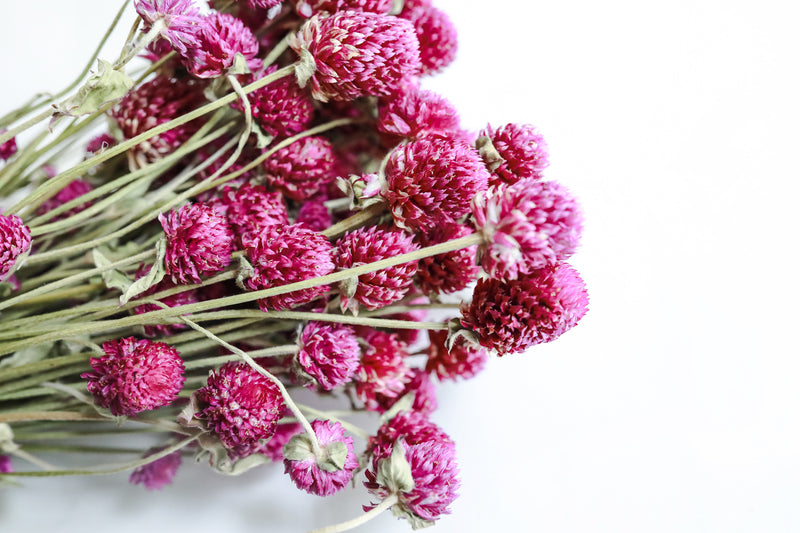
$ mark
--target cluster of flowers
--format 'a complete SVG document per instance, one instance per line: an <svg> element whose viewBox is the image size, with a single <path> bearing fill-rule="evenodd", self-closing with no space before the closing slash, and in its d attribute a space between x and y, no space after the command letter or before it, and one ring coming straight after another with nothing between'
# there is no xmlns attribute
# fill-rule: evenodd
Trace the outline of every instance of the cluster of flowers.
<svg viewBox="0 0 800 533"><path fill-rule="evenodd" d="M85 163L62 173L28 174L31 195L0 218L0 274L10 321L0 333L0 351L10 362L0 366L0 424L5 411L41 410L39 397L51 395L47 409L89 408L63 389L77 382L100 415L163 422L187 439L158 444L137 462L130 479L153 490L170 482L188 449L226 473L270 461L280 462L299 489L325 497L340 490L363 468L366 487L377 501L364 509L375 513L390 508L418 528L446 514L460 484L453 440L428 418L436 407L435 382L471 378L483 369L491 352L502 357L557 338L584 317L588 302L584 282L566 261L577 249L582 229L581 207L564 185L543 178L549 163L546 143L535 127L525 124L490 125L476 134L462 129L456 109L446 98L421 88L419 79L443 70L456 56L456 32L448 17L427 0L270 0L212 1L206 10L188 0L135 0L142 29L126 50L149 60L149 78L102 105L113 126L87 142ZM353 410L379 413L383 424L374 432L361 430L340 417L296 404L289 391L299 386L318 392L321 400L347 399ZM12 136L0 145L0 158L12 161L0 172L0 193L8 182L17 147ZM47 361L69 372L30 379ZM449 321L424 322L430 309L453 310ZM17 355L38 345L47 349L36 362ZM366 448L357 455L353 436L365 440ZM55 389L42 386L55 377L64 383ZM92 265L85 266L84 253L92 250ZM18 417L27 429L38 422ZM0 470L12 468L3 455Z"/></svg>

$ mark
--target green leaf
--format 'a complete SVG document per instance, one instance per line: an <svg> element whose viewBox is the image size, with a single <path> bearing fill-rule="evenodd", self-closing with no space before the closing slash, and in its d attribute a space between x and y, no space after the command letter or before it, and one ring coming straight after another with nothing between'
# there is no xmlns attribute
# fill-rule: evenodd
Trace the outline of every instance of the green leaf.
<svg viewBox="0 0 800 533"><path fill-rule="evenodd" d="M132 299L148 290L160 282L164 277L166 273L165 268L166 240L162 238L156 244L156 258L154 263L147 274L132 283L127 289L123 290L123 294L120 298L120 305L123 305Z"/></svg>
<svg viewBox="0 0 800 533"><path fill-rule="evenodd" d="M37 344L20 350L16 352L11 356L0 361L0 368L13 368L40 361L46 359L50 352L54 344L54 342Z"/></svg>
<svg viewBox="0 0 800 533"><path fill-rule="evenodd" d="M121 99L130 89L133 85L133 80L123 72L114 69L110 63L98 58L98 72L89 78L85 84L71 97L56 106L56 112L53 117L53 121L64 116L71 116L76 117L92 113L100 109L103 105Z"/></svg>
<svg viewBox="0 0 800 533"><path fill-rule="evenodd" d="M411 410L415 399L415 392L409 392L402 397L392 405L392 407L380 416L380 420L381 424L385 424L391 420L401 412Z"/></svg>
<svg viewBox="0 0 800 533"><path fill-rule="evenodd" d="M415 486L410 466L405 455L405 445L403 439L398 439L394 444L391 456L383 459L379 461L376 479L377 483L386 487L393 493L408 492L412 491Z"/></svg>
<svg viewBox="0 0 800 533"><path fill-rule="evenodd" d="M253 267L246 258L247 257L243 256L239 256L239 267L237 272L237 276L235 281L237 286L241 289L246 291L250 289L244 285L244 282L252 277L256 273Z"/></svg>
<svg viewBox="0 0 800 533"><path fill-rule="evenodd" d="M349 450L344 442L338 441L331 443L324 448L327 456L323 461L317 461L318 466L323 470L329 472L335 472L343 470Z"/></svg>
<svg viewBox="0 0 800 533"><path fill-rule="evenodd" d="M110 253L106 247L102 246L92 250L92 256L94 264L99 268L107 268L102 274L103 281L109 289L116 288L124 292L131 285L132 281L123 273L115 269L109 268L112 262L106 255Z"/></svg>
<svg viewBox="0 0 800 533"><path fill-rule="evenodd" d="M294 436L283 446L283 454L285 458L291 461L304 461L314 457L313 448L309 437L305 432Z"/></svg>

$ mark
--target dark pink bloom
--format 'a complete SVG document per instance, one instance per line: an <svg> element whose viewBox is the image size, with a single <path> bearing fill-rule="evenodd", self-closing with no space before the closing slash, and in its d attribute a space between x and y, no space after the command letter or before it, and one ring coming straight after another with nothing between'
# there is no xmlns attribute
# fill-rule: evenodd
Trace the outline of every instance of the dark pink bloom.
<svg viewBox="0 0 800 533"><path fill-rule="evenodd" d="M401 439L410 445L433 441L454 447L455 445L450 437L438 426L429 420L428 414L415 410L402 412L380 427L376 435L370 438L365 452L373 457L373 464L379 460L390 456L396 440Z"/></svg>
<svg viewBox="0 0 800 533"><path fill-rule="evenodd" d="M334 264L332 259L333 249L329 241L322 235L302 225L296 224L264 231L257 235L246 244L247 254L256 272L245 282L249 289L256 290L271 288L322 276L333 272ZM263 311L289 309L297 305L308 303L325 293L328 289L327 284L257 300Z"/></svg>
<svg viewBox="0 0 800 533"><path fill-rule="evenodd" d="M389 12L393 5L393 0L293 0L296 6L296 10L298 14L306 18L322 12L333 13L339 11L358 11L384 14Z"/></svg>
<svg viewBox="0 0 800 533"><path fill-rule="evenodd" d="M452 223L470 211L470 203L475 195L486 190L488 183L488 173L478 153L466 143L446 137L432 135L398 147L390 156L386 169L386 177L388 188L383 194L390 208L396 224L402 228L414 231L425 231L442 224Z"/></svg>
<svg viewBox="0 0 800 533"><path fill-rule="evenodd" d="M170 296L162 297L159 301L169 307L177 307L194 303L199 302L197 290L192 289L180 292ZM160 324L144 325L144 331L146 336L153 337L160 335L170 335L187 327L184 323L178 322L174 324ZM149 297L158 292L178 286L165 277L161 282L141 294L140 297ZM163 309L163 307L153 304L144 304L135 308L135 314L142 314ZM134 276L137 280L148 273L151 267L146 265L141 265Z"/></svg>
<svg viewBox="0 0 800 533"><path fill-rule="evenodd" d="M404 139L416 139L432 133L456 136L460 130L460 120L458 112L450 101L434 92L420 89L415 84L406 84L400 91L379 101L377 127L380 132L393 136L398 141Z"/></svg>
<svg viewBox="0 0 800 533"><path fill-rule="evenodd" d="M327 139L316 136L302 138L277 151L263 163L266 174L265 178L268 184L280 190L294 200L305 200L324 189L328 182L332 181L335 177L332 172L335 159L332 145Z"/></svg>
<svg viewBox="0 0 800 533"><path fill-rule="evenodd" d="M290 451L290 458L284 458L285 471L299 489L320 496L328 496L341 490L353 477L354 471L358 468L359 463L353 448L353 438L346 435L341 423L327 420L313 420L311 424L323 455L319 457L315 455L309 436L304 433L294 436L285 449Z"/></svg>
<svg viewBox="0 0 800 533"><path fill-rule="evenodd" d="M384 318L390 319L412 321L419 322L425 320L428 312L424 309L417 309L402 313L398 313L384 316ZM420 336L421 330L417 329L404 329L396 329L393 331L398 337L403 342L410 346L416 342ZM403 305L422 305L431 303L426 296L418 296L407 300Z"/></svg>
<svg viewBox="0 0 800 533"><path fill-rule="evenodd" d="M163 21L164 27L160 33L178 53L185 54L188 48L195 48L199 45L197 34L201 19L199 8L195 6L193 0L137 0L134 4L136 11L145 23L145 30L149 30L158 20Z"/></svg>
<svg viewBox="0 0 800 533"><path fill-rule="evenodd" d="M37 210L37 214L44 214L60 206L93 190L93 187L87 182L80 179L76 179L71 182L62 189L54 196L42 203ZM54 217L51 221L64 219L78 213L91 206L91 201L87 201L74 207L71 209Z"/></svg>
<svg viewBox="0 0 800 533"><path fill-rule="evenodd" d="M99 153L112 146L116 145L116 139L107 133L103 133L89 141L86 147L86 152L93 154Z"/></svg>
<svg viewBox="0 0 800 533"><path fill-rule="evenodd" d="M224 75L234 64L236 53L243 55L248 67L252 72L261 68L262 60L256 57L259 51L258 39L254 36L251 30L239 19L227 13L213 12L202 19L202 23L197 36L199 44L191 48L183 54L186 67L195 76L201 78L210 78Z"/></svg>
<svg viewBox="0 0 800 533"><path fill-rule="evenodd" d="M300 423L278 423L275 432L270 439L258 446L256 452L266 456L275 462L280 462L284 460L283 449L284 445L294 436L304 431Z"/></svg>
<svg viewBox="0 0 800 533"><path fill-rule="evenodd" d="M485 237L478 250L480 264L491 277L505 279L516 279L519 275L528 274L568 258L574 253L579 243L582 230L582 213L576 200L565 187L555 182L548 182L526 179L509 186L505 185L490 188L485 195L476 196L473 205L473 212L476 229Z"/></svg>
<svg viewBox="0 0 800 533"><path fill-rule="evenodd" d="M296 223L302 223L311 229L318 231L322 231L332 225L332 217L330 212L323 201L311 200L307 200L300 208L297 216Z"/></svg>
<svg viewBox="0 0 800 533"><path fill-rule="evenodd" d="M277 385L245 363L231 362L210 373L206 387L199 388L196 394L198 409L196 416L205 422L207 428L218 436L223 445L229 449L229 455L242 457L254 452L258 447L258 441L272 436L285 408L283 397Z"/></svg>
<svg viewBox="0 0 800 533"><path fill-rule="evenodd" d="M405 18L410 18L412 11L421 8L427 8L432 6L432 0L404 0L403 6L402 10L398 16Z"/></svg>
<svg viewBox="0 0 800 533"><path fill-rule="evenodd" d="M159 490L172 482L182 462L180 449L143 466L135 468L128 479L131 484L143 484L147 490ZM147 457L163 450L165 447L158 447L148 451L143 457Z"/></svg>
<svg viewBox="0 0 800 533"><path fill-rule="evenodd" d="M409 262L361 275L340 284L341 310L350 309L356 313L361 305L371 311L400 300L410 289L417 266L417 261ZM338 240L336 244L335 260L338 271L392 257L417 250L418 246L413 241L413 236L398 229L384 226L367 226L348 233Z"/></svg>
<svg viewBox="0 0 800 533"><path fill-rule="evenodd" d="M449 351L446 346L448 331L437 331L429 330L430 344L427 351L428 357L426 368L427 372L436 374L440 380L470 379L483 370L488 359L488 352L482 347L473 345L466 342L461 339L457 340Z"/></svg>
<svg viewBox="0 0 800 533"><path fill-rule="evenodd" d="M237 247L245 247L245 242L269 228L288 224L288 212L281 193L267 191L265 187L244 183L238 188L227 186L219 193L219 197L211 202L224 213L234 233Z"/></svg>
<svg viewBox="0 0 800 533"><path fill-rule="evenodd" d="M329 391L345 383L349 382L358 367L361 353L356 336L352 328L344 325L311 321L304 327L298 342L300 349L294 361L295 372L311 381L310 388L317 386L322 390Z"/></svg>
<svg viewBox="0 0 800 533"><path fill-rule="evenodd" d="M81 374L82 378L88 380L87 389L94 396L96 404L109 409L113 415L130 415L168 405L177 398L185 380L183 362L177 350L164 343L130 337L106 342L102 345L105 354L98 358L90 358L90 364L94 371Z"/></svg>
<svg viewBox="0 0 800 533"><path fill-rule="evenodd" d="M292 48L300 55L301 63L296 72L301 88L309 83L313 97L321 101L336 100L349 100L368 95L388 95L406 78L414 75L420 68L418 41L412 24L408 21L397 17L381 14L346 10L337 12L326 18L314 17L305 24L291 42Z"/></svg>
<svg viewBox="0 0 800 533"><path fill-rule="evenodd" d="M396 335L371 329L364 339L368 345L364 351L358 368L354 377L356 395L364 403L367 410L382 411L381 403L393 399L397 399L405 389L406 385L411 380L411 371L405 363L404 359L408 354L406 345L399 340Z"/></svg>
<svg viewBox="0 0 800 533"><path fill-rule="evenodd" d="M175 284L183 284L198 283L202 281L202 277L222 271L230 264L234 237L225 217L217 208L202 204L187 204L175 211L170 211L166 216L162 214L158 217L164 230L167 241L167 248L165 260L166 273Z"/></svg>
<svg viewBox="0 0 800 533"><path fill-rule="evenodd" d="M455 292L465 288L476 279L480 270L475 261L477 247L473 246L421 259L418 264L415 280L417 287L426 294L443 294ZM452 223L438 226L417 237L422 248L456 239L474 233L468 226Z"/></svg>
<svg viewBox="0 0 800 533"><path fill-rule="evenodd" d="M9 455L0 455L0 473L9 473L13 472L13 466L10 459Z"/></svg>
<svg viewBox="0 0 800 533"><path fill-rule="evenodd" d="M458 49L457 30L447 14L441 10L429 4L427 5L420 5L411 9L405 8L400 16L412 22L419 41L420 63L420 75L431 75L441 71L454 61Z"/></svg>
<svg viewBox="0 0 800 533"><path fill-rule="evenodd" d="M502 183L512 184L523 179L541 179L545 168L549 167L549 158L548 147L543 137L534 126L527 124L517 124L511 123L494 130L490 125L479 133L480 137L477 142L488 167L491 172L490 185L498 185Z"/></svg>
<svg viewBox="0 0 800 533"><path fill-rule="evenodd" d="M588 310L588 296L584 282L573 268L565 263L561 263L547 269L508 282L488 278L479 280L474 291L472 302L461 306L462 317L461 322L464 327L475 332L481 345L494 350L501 356L510 353L521 352L534 345L552 341L576 325Z"/></svg>
<svg viewBox="0 0 800 533"><path fill-rule="evenodd" d="M24 224L21 218L15 215L0 215L0 281L5 280L16 268L18 259L29 251L31 246L31 237L29 227Z"/></svg>
<svg viewBox="0 0 800 533"><path fill-rule="evenodd" d="M410 409L426 414L429 414L436 410L438 405L435 386L428 373L424 370L413 367L410 371L410 379L403 390L399 393L397 397L385 398L378 396L378 400L381 405L380 411L384 412L390 409L396 402L400 398L409 393L414 393L414 401Z"/></svg>
<svg viewBox="0 0 800 533"><path fill-rule="evenodd" d="M16 137L12 137L12 138L5 142L0 145L0 160L6 161L15 154L17 151ZM8 130L4 129L0 129L0 134L4 133Z"/></svg>

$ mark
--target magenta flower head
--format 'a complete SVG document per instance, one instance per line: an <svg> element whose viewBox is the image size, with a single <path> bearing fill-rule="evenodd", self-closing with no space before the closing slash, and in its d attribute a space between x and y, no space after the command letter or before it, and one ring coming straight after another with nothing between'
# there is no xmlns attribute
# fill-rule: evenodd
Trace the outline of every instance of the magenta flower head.
<svg viewBox="0 0 800 533"><path fill-rule="evenodd" d="M465 288L476 279L480 270L475 261L477 247L473 246L433 256L424 258L419 261L414 282L424 294L445 294L455 292ZM421 248L463 237L473 232L469 227L454 223L438 226L419 236L418 238Z"/></svg>
<svg viewBox="0 0 800 533"><path fill-rule="evenodd" d="M250 290L261 290L301 281L329 274L335 269L332 258L333 248L327 238L301 224L269 229L257 235L247 243L246 250L255 272L245 283ZM328 291L328 285L322 285L257 300L261 310L282 310L310 302Z"/></svg>
<svg viewBox="0 0 800 533"><path fill-rule="evenodd" d="M480 344L495 351L501 356L508 353L521 352L534 345L552 341L576 325L588 310L588 297L585 285L578 273L566 263L560 263L554 266L530 275L520 276L517 280L503 281L492 279L480 279L475 287L472 302L461 306L461 325L475 333Z"/></svg>
<svg viewBox="0 0 800 533"><path fill-rule="evenodd" d="M233 66L237 54L241 54L246 62L248 68L253 71L261 68L262 60L256 57L259 50L258 40L247 26L239 19L227 13L213 12L202 19L200 29L197 34L198 40L198 45L190 48L184 55L184 63L189 71L195 76L201 78L210 78L222 76Z"/></svg>
<svg viewBox="0 0 800 533"><path fill-rule="evenodd" d="M296 223L301 223L315 231L322 231L332 225L332 216L329 210L325 205L323 201L313 200L307 200L300 208L297 215Z"/></svg>
<svg viewBox="0 0 800 533"><path fill-rule="evenodd" d="M69 183L54 196L42 203L37 210L37 214L44 214L60 206L93 190L93 187L87 182L80 179L76 179ZM87 201L74 207L71 209L53 218L52 221L64 219L69 217L91 206L91 201Z"/></svg>
<svg viewBox="0 0 800 533"><path fill-rule="evenodd" d="M293 437L283 448L285 470L297 487L311 494L326 496L339 492L353 477L354 471L360 466L353 448L353 438L345 434L345 430L340 423L327 420L313 420L311 425L319 445L319 455L315 453L310 437L304 432Z"/></svg>
<svg viewBox="0 0 800 533"><path fill-rule="evenodd" d="M428 414L415 410L401 412L380 427L376 435L370 437L365 453L372 456L373 464L380 459L390 457L394 445L400 438L408 444L416 444L424 442L434 441L454 447L455 445L450 437L438 426L429 420Z"/></svg>
<svg viewBox="0 0 800 533"><path fill-rule="evenodd" d="M161 24L163 29L159 33L168 41L174 50L181 54L185 54L188 48L196 48L199 44L197 35L201 20L199 9L192 0L136 0L134 6L137 13L145 23L145 29L149 30L155 24Z"/></svg>
<svg viewBox="0 0 800 533"><path fill-rule="evenodd" d="M271 438L276 429L277 423L284 411L285 406L281 391L275 383L255 370L246 363L229 362L210 374L206 386L195 391L197 408L195 416L204 422L205 426L216 435L229 451L229 455L241 457L249 455L257 449L259 440Z"/></svg>
<svg viewBox="0 0 800 533"><path fill-rule="evenodd" d="M434 92L420 89L415 85L407 83L396 93L379 101L377 129L382 133L394 136L398 142L403 139L415 139L434 133L456 136L460 130L460 120L458 112L450 101Z"/></svg>
<svg viewBox="0 0 800 533"><path fill-rule="evenodd" d="M483 370L488 359L488 352L482 347L466 342L462 339L458 339L450 349L446 348L447 332L429 330L428 334L430 338L430 344L427 350L428 358L425 371L436 374L440 380L470 379Z"/></svg>
<svg viewBox="0 0 800 533"><path fill-rule="evenodd" d="M415 75L419 68L419 44L413 26L409 21L388 15L347 10L338 12L326 18L316 16L307 21L290 43L292 47L300 56L301 65L296 68L297 81L302 88L308 83L313 97L324 102L331 100L350 100L367 95L382 96L388 95L406 78Z"/></svg>
<svg viewBox="0 0 800 533"><path fill-rule="evenodd" d="M411 409L425 414L429 414L435 411L438 406L436 395L436 388L428 373L424 369L412 368L409 373L410 378L401 392L395 397L383 397L378 394L377 399L381 406L379 411L384 412L389 410L396 403L398 399L410 393L414 393L414 400Z"/></svg>
<svg viewBox="0 0 800 533"><path fill-rule="evenodd" d="M0 215L0 281L3 281L11 275L17 267L20 260L29 252L31 245L31 238L29 226L24 225L22 219L15 215Z"/></svg>
<svg viewBox="0 0 800 533"><path fill-rule="evenodd" d="M335 161L333 147L327 139L317 136L308 136L300 139L277 151L263 163L266 174L266 180L269 185L280 190L292 199L301 201L309 198L321 190L336 177L332 173Z"/></svg>
<svg viewBox="0 0 800 533"><path fill-rule="evenodd" d="M396 224L403 229L422 232L446 223L452 223L470 211L470 203L475 195L486 190L488 185L488 173L478 153L466 143L446 137L432 135L398 147L390 156L386 168L387 189L382 193L390 208Z"/></svg>
<svg viewBox="0 0 800 533"><path fill-rule="evenodd" d="M393 5L393 0L293 0L295 4L297 13L302 17L309 18L318 13L334 13L338 11L358 11L385 14L389 12Z"/></svg>
<svg viewBox="0 0 800 533"><path fill-rule="evenodd" d="M169 404L176 399L184 383L184 365L177 350L164 343L130 337L106 342L102 345L104 356L97 358L90 358L90 364L94 371L81 374L82 378L87 380L88 391L94 396L96 404L109 409L113 415L134 415L140 412L155 409Z"/></svg>
<svg viewBox="0 0 800 533"><path fill-rule="evenodd" d="M484 242L478 247L479 263L491 277L503 279L516 279L519 275L528 274L568 258L576 251L582 231L582 213L577 201L566 188L555 182L545 182L528 179L509 186L503 185L489 189L486 194L477 196L473 203L473 215L476 228L484 237Z"/></svg>
<svg viewBox="0 0 800 533"><path fill-rule="evenodd" d="M116 139L107 133L103 133L90 140L86 147L86 152L92 154L97 154L116 144Z"/></svg>
<svg viewBox="0 0 800 533"><path fill-rule="evenodd" d="M172 482L182 462L180 449L152 462L134 469L129 478L130 484L142 484L148 490L159 490ZM149 450L144 456L145 458L161 451L165 448L163 447L159 447Z"/></svg>
<svg viewBox="0 0 800 533"><path fill-rule="evenodd" d="M329 391L345 383L349 382L358 367L361 353L356 335L352 328L344 325L311 321L303 329L298 342L300 348L294 360L294 373L304 378L310 382L309 387Z"/></svg>
<svg viewBox="0 0 800 533"><path fill-rule="evenodd" d="M225 217L215 206L201 204L187 204L175 211L171 211L166 215L160 214L158 218L164 230L167 242L165 262L166 273L175 284L201 283L202 277L222 271L230 264L234 237Z"/></svg>
<svg viewBox="0 0 800 533"><path fill-rule="evenodd" d="M17 151L17 146L15 137L13 137L0 145L0 160L5 161L12 157ZM4 133L8 130L4 129L0 129L0 134Z"/></svg>
<svg viewBox="0 0 800 533"><path fill-rule="evenodd" d="M223 211L234 233L236 246L241 247L256 235L269 228L288 224L288 212L281 193L268 191L262 186L254 186L246 183L237 188L227 186L220 192L219 197L211 202Z"/></svg>
<svg viewBox="0 0 800 533"><path fill-rule="evenodd" d="M359 366L354 377L356 396L364 403L367 410L376 411L382 411L387 401L399 398L411 378L411 370L405 363L405 357L409 355L405 344L400 341L396 335L374 330L368 330L364 339L368 345L364 352Z"/></svg>
<svg viewBox="0 0 800 533"><path fill-rule="evenodd" d="M498 185L502 183L511 184L523 179L541 179L544 171L549 165L549 158L548 147L543 137L534 126L527 124L516 124L512 123L494 130L490 125L480 132L476 145L491 172L490 185Z"/></svg>
<svg viewBox="0 0 800 533"><path fill-rule="evenodd" d="M400 300L408 291L417 268L417 260L358 276L340 283L341 310L349 309L356 313L361 305L370 311ZM392 257L417 250L418 246L413 241L413 236L398 229L384 226L367 226L348 233L336 242L335 262L338 270L342 270Z"/></svg>
<svg viewBox="0 0 800 533"><path fill-rule="evenodd" d="M10 457L7 455L0 455L0 473L9 473L13 472L13 466Z"/></svg>
<svg viewBox="0 0 800 533"><path fill-rule="evenodd" d="M458 47L457 30L447 14L441 10L429 4L427 5L419 5L410 9L404 9L400 16L412 22L419 41L420 61L420 75L430 75L440 72L454 61Z"/></svg>

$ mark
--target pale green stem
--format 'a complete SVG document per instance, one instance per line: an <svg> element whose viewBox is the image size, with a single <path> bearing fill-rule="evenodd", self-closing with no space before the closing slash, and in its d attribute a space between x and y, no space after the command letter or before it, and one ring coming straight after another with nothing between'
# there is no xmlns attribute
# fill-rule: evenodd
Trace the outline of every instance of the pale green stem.
<svg viewBox="0 0 800 533"><path fill-rule="evenodd" d="M76 354L52 358L16 367L0 369L0 382L10 381L28 375L34 375L58 368L88 361L92 354L86 352Z"/></svg>
<svg viewBox="0 0 800 533"><path fill-rule="evenodd" d="M162 66L175 57L176 57L177 53L172 51L162 57L157 61L151 64L134 82L134 86L137 86L143 82L145 78L151 74L156 71Z"/></svg>
<svg viewBox="0 0 800 533"><path fill-rule="evenodd" d="M334 525L310 531L309 533L339 533L353 529L366 523L390 508L398 502L398 496L395 494L391 494L378 505L369 511L358 517L349 521Z"/></svg>
<svg viewBox="0 0 800 533"><path fill-rule="evenodd" d="M162 30L166 27L163 19L157 19L152 25L147 34L123 57L119 59L114 63L113 68L116 70L120 69L134 58L147 46L159 37Z"/></svg>
<svg viewBox="0 0 800 533"><path fill-rule="evenodd" d="M313 416L323 418L340 423L346 430L362 439L366 441L370 439L372 435L368 432L359 427L344 420L336 416L337 413L318 410L309 406L298 404L300 409Z"/></svg>
<svg viewBox="0 0 800 533"><path fill-rule="evenodd" d="M385 210L386 204L382 202L370 206L360 211L348 218L327 228L320 233L332 240L337 238L346 232L350 230L356 229L366 224L366 223L382 214Z"/></svg>
<svg viewBox="0 0 800 533"><path fill-rule="evenodd" d="M238 318L243 318L284 319L300 321L312 321L329 322L352 325L370 326L376 328L405 329L442 329L446 327L442 322L427 322L391 319L383 319L349 315L311 312L288 311L229 310L195 314L190 317L199 321Z"/></svg>
<svg viewBox="0 0 800 533"><path fill-rule="evenodd" d="M288 47L288 43L292 32L288 32L271 50L265 58L263 62L263 68L266 68L272 65Z"/></svg>
<svg viewBox="0 0 800 533"><path fill-rule="evenodd" d="M299 349L297 345L285 345L250 351L249 356L254 359L265 357L272 357L296 354ZM241 359L240 355L235 354L233 355L212 357L194 360L184 363L185 370L191 370L197 368L202 368L210 366L216 366L224 363Z"/></svg>
<svg viewBox="0 0 800 533"><path fill-rule="evenodd" d="M46 471L53 471L57 469L54 466L48 463L21 449L17 449L10 452L10 453L39 467Z"/></svg>

